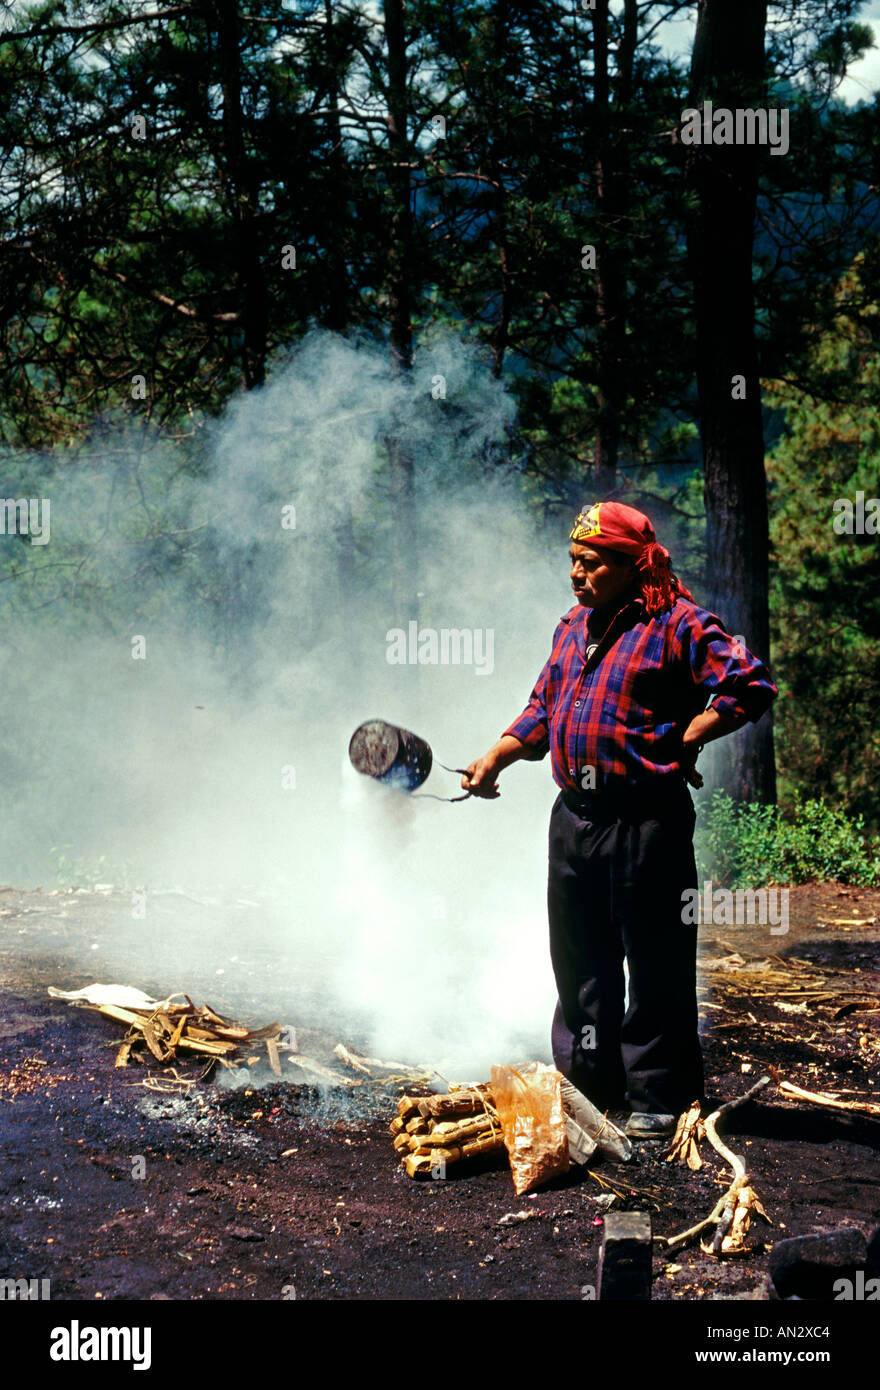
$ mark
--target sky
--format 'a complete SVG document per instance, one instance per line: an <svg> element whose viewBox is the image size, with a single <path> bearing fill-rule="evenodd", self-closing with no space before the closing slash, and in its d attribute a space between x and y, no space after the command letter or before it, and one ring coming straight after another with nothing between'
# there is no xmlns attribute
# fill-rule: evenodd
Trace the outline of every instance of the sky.
<svg viewBox="0 0 880 1390"><path fill-rule="evenodd" d="M837 95L849 105L853 105L862 100L870 101L875 91L880 89L880 48L875 45L863 59L853 65L847 77L840 85ZM657 30L655 41L667 55L679 57L689 55L692 45L696 6L688 17L665 23ZM857 22L868 25L874 30L875 40L880 41L880 1L872 0L856 16Z"/></svg>
<svg viewBox="0 0 880 1390"><path fill-rule="evenodd" d="M849 104L854 104L860 100L870 100L875 91L880 90L880 47L875 45L862 60L854 65L851 72L840 88L840 96ZM880 4L872 3L859 15L859 22L867 24L873 28L876 40L880 40Z"/></svg>

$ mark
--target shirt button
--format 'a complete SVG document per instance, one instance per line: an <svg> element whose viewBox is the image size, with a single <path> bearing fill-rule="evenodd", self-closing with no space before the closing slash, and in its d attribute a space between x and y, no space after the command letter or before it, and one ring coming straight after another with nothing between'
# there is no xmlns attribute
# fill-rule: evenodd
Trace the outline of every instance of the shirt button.
<svg viewBox="0 0 880 1390"><path fill-rule="evenodd" d="M581 702L578 700L576 701L575 702L575 707L579 707Z"/></svg>

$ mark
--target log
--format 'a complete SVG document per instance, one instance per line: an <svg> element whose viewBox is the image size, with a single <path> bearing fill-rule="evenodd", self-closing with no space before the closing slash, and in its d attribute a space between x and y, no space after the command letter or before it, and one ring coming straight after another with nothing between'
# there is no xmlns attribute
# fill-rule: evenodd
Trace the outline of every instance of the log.
<svg viewBox="0 0 880 1390"><path fill-rule="evenodd" d="M506 1148L502 1134L498 1134L482 1138L477 1138L462 1145L461 1150L463 1157L468 1158L474 1157Z"/></svg>
<svg viewBox="0 0 880 1390"><path fill-rule="evenodd" d="M405 1123L419 1112L419 1106L422 1098L408 1095L404 1095L399 1098L397 1105L398 1115Z"/></svg>
<svg viewBox="0 0 880 1390"><path fill-rule="evenodd" d="M442 1163L447 1166L460 1161L461 1153L460 1149L439 1149L425 1155L411 1154L406 1158L404 1165L407 1175L413 1178L420 1176L431 1175L433 1169Z"/></svg>
<svg viewBox="0 0 880 1390"><path fill-rule="evenodd" d="M447 1095L439 1095L425 1098L419 1102L419 1111L425 1118L444 1119L485 1113L487 1107L483 1099L473 1092L466 1091Z"/></svg>
<svg viewBox="0 0 880 1390"><path fill-rule="evenodd" d="M431 1146L441 1146L446 1142L457 1143L478 1138L495 1137L502 1138L501 1126L496 1120L494 1124L483 1115L460 1123L450 1122L438 1122L430 1133L422 1138L422 1142Z"/></svg>
<svg viewBox="0 0 880 1390"><path fill-rule="evenodd" d="M428 1156L421 1156L413 1154L409 1154L404 1161L404 1167L407 1174L410 1178L429 1176L434 1162L432 1158Z"/></svg>

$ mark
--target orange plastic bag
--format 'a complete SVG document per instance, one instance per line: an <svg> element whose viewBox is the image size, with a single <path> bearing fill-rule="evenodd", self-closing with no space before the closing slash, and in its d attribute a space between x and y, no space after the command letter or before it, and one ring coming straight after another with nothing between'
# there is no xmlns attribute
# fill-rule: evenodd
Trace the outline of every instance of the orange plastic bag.
<svg viewBox="0 0 880 1390"><path fill-rule="evenodd" d="M492 1091L510 1160L516 1194L520 1195L569 1170L569 1151L560 1085L560 1073L546 1064L531 1062L517 1069L509 1066L493 1066L491 1074Z"/></svg>

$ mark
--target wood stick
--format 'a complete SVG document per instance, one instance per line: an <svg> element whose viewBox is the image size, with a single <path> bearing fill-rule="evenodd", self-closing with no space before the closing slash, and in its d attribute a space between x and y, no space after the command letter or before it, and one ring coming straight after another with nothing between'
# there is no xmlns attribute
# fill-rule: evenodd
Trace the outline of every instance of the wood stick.
<svg viewBox="0 0 880 1390"><path fill-rule="evenodd" d="M314 1084L315 1079L319 1085L330 1085L345 1088L351 1088L360 1084L324 1066L316 1060L299 1053L288 1055L288 1064L302 1072L306 1078L306 1084Z"/></svg>
<svg viewBox="0 0 880 1390"><path fill-rule="evenodd" d="M741 1096L726 1103L705 1119L706 1134L710 1141L716 1149L734 1169L736 1175L745 1171L744 1162L730 1151L718 1137L716 1127L718 1121L731 1111L747 1102L770 1083L771 1078L768 1074L758 1080L750 1089Z"/></svg>
<svg viewBox="0 0 880 1390"><path fill-rule="evenodd" d="M347 1049L342 1043L338 1043L333 1051L336 1057L353 1070L372 1079L372 1075L369 1067L362 1062L361 1059Z"/></svg>
<svg viewBox="0 0 880 1390"><path fill-rule="evenodd" d="M339 1043L334 1051L341 1059L352 1065L355 1070L384 1071L400 1073L413 1079L418 1079L431 1070L427 1066L415 1067L407 1063L380 1059L357 1053Z"/></svg>
<svg viewBox="0 0 880 1390"><path fill-rule="evenodd" d="M272 1070L275 1075L280 1077L282 1074L279 1059L279 1054L277 1042L274 1038L268 1038L265 1040L269 1064Z"/></svg>
<svg viewBox="0 0 880 1390"><path fill-rule="evenodd" d="M780 1092L786 1096L826 1107L876 1116L880 1116L880 1105L872 1102L848 1102L840 1100L830 1094L816 1093L804 1089L794 1084L781 1079L778 1074L774 1072L774 1079Z"/></svg>
<svg viewBox="0 0 880 1390"><path fill-rule="evenodd" d="M763 1077L742 1096L728 1102L715 1111L704 1120L706 1136L716 1150L734 1170L734 1178L728 1189L719 1199L709 1216L686 1231L666 1239L666 1249L679 1247L690 1241L711 1225L716 1224L717 1228L713 1249L717 1245L719 1249L732 1221L736 1206L735 1198L739 1191L748 1181L744 1160L726 1147L717 1134L716 1126L721 1117L745 1103L771 1083L770 1075Z"/></svg>

